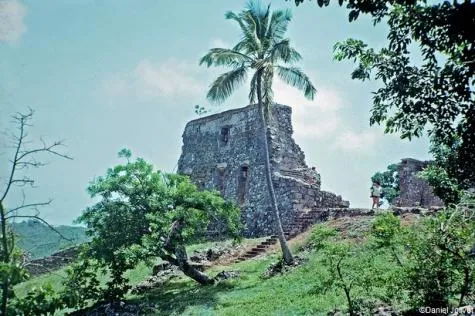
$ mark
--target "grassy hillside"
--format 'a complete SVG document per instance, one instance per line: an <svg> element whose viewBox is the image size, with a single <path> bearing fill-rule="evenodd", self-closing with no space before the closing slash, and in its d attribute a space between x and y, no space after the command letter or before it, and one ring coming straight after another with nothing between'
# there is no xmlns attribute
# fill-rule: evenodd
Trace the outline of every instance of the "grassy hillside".
<svg viewBox="0 0 475 316"><path fill-rule="evenodd" d="M266 273L270 267L278 261L280 254L279 245L275 246L262 255L239 263L234 263L233 257L220 259L205 272L212 277L225 270L236 277L221 281L212 286L202 286L181 274L169 278L137 294L127 294L125 302L126 307L138 307L142 311L147 310L144 315L267 315L344 315L349 305L342 284L350 285L353 304L361 311L361 315L372 315L382 310L382 315L388 315L395 311L397 315L406 315L410 308L407 289L393 287L401 281L398 275L401 270L396 265L392 251L366 247L374 244L374 239L368 235L375 219L371 215L358 217L345 217L329 221L319 225L289 241L292 250L298 257L299 265L288 269L285 273L278 273L271 277ZM60 290L65 276L64 269L17 285L14 289L19 296L24 296L28 290L45 282L52 284L55 289ZM134 287L150 276L152 269L144 264L140 264L125 274ZM210 247L230 245L229 240L222 243L211 243L195 245L188 248L189 253L206 250ZM419 215L406 214L400 217L402 224L407 227L419 222ZM254 248L261 240L244 240L242 248ZM325 234L333 231L329 244L323 248L318 242L325 239ZM331 269L337 261L342 273L338 282L338 273ZM106 275L99 275L100 284L105 284L110 278ZM350 252L342 252L348 245L352 247ZM86 311L82 310L76 315L84 315ZM69 311L61 311L58 315L63 315Z"/></svg>
<svg viewBox="0 0 475 316"><path fill-rule="evenodd" d="M17 236L18 246L31 254L31 260L48 256L57 251L73 245L83 243L89 239L85 234L85 227L63 226L65 225L54 227L64 236L72 241L65 240L54 231L44 224L38 221L32 220L12 224L12 229Z"/></svg>
<svg viewBox="0 0 475 316"><path fill-rule="evenodd" d="M129 303L139 302L153 303L155 311L151 315L326 315L328 311L340 308L344 309L345 303L344 293L336 289L331 289L324 292L316 293L315 289L322 286L322 281L328 277L328 270L323 264L321 255L315 252L304 250L310 231L290 241L291 248L301 257L308 259L305 263L284 274L269 278L262 278L263 273L271 263L277 262L280 253L277 245L268 251L265 255L239 263L221 264L216 265L206 271L210 275L215 275L221 271L233 271L239 273L239 278L231 279L219 283L215 286L203 287L187 277L173 278L162 286L140 295L129 294L127 298ZM366 232L371 222L371 218L361 218L357 219L344 219L328 222L328 226L336 227L347 238L358 239ZM63 269L54 273L36 278L18 285L15 289L20 296L26 294L26 290L49 281L56 288L60 287L65 275ZM132 285L136 284L147 278L152 270L144 265L140 265L127 273ZM244 240L244 246L252 247L262 240ZM189 247L189 253L197 249L206 248L214 245L206 244ZM101 282L106 282L101 276Z"/></svg>

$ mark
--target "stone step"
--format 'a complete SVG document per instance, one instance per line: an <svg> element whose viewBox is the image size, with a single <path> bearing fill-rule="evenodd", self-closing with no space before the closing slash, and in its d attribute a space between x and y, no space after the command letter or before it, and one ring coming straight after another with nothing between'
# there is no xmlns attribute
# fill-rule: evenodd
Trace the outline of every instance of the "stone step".
<svg viewBox="0 0 475 316"><path fill-rule="evenodd" d="M266 250L262 248L255 247L251 249L251 251L261 253L266 251Z"/></svg>
<svg viewBox="0 0 475 316"><path fill-rule="evenodd" d="M263 249L267 249L268 247L268 245L267 245L260 244L256 246L256 248Z"/></svg>

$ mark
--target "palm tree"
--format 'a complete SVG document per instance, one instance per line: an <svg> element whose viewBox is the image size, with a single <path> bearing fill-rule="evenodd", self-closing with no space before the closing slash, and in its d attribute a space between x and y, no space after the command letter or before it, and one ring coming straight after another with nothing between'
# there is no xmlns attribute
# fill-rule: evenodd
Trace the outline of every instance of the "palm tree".
<svg viewBox="0 0 475 316"><path fill-rule="evenodd" d="M222 48L212 48L200 61L200 65L213 66L229 66L232 70L222 74L211 84L207 97L211 102L222 103L231 95L238 86L246 81L248 72L253 71L250 87L249 100L252 105L257 99L262 127L262 136L264 145L266 178L278 235L283 254L284 262L288 264L293 264L293 257L287 244L282 227L272 179L268 143L269 133L270 107L273 101L272 83L275 74L286 83L303 91L308 100L314 98L316 90L307 75L302 72L299 68L292 66L287 67L281 64L292 64L301 60L301 56L295 49L291 47L289 39L284 37L291 18L291 12L287 10L279 10L271 12L269 4L265 9L261 7L259 2L250 2L246 9L237 14L232 11L225 14L225 18L237 22L243 34L242 38L232 49Z"/></svg>

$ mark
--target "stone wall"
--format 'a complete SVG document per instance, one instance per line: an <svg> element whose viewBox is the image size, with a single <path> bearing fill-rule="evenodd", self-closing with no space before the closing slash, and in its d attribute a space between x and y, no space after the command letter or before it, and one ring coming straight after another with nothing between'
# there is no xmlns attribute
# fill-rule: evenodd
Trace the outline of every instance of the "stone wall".
<svg viewBox="0 0 475 316"><path fill-rule="evenodd" d="M415 206L426 207L443 206L442 200L436 196L434 194L429 184L424 180L417 177L417 173L423 170L429 163L428 161L421 161L410 158L404 158L398 166L399 186L400 194L395 200L394 205L399 206L411 207Z"/></svg>
<svg viewBox="0 0 475 316"><path fill-rule="evenodd" d="M251 105L246 107L232 110L193 120L187 124L184 131L182 152L178 164L178 173L189 175L193 182L203 189L217 190L227 199L236 201L242 209L242 220L245 225L245 236L254 237L273 234L275 230L266 183L262 134L257 105ZM308 184L309 169L305 162L305 155L292 138L291 107L276 104L272 107L269 146L274 184L283 223L292 222L298 213L305 208L320 207L344 207L350 205L339 196L320 190L320 183Z"/></svg>
<svg viewBox="0 0 475 316"><path fill-rule="evenodd" d="M79 252L79 247L72 247L67 249L62 250L55 253L50 256L44 258L32 260L25 264L25 268L29 273L30 275L35 276L57 270L65 266L74 261L78 258Z"/></svg>

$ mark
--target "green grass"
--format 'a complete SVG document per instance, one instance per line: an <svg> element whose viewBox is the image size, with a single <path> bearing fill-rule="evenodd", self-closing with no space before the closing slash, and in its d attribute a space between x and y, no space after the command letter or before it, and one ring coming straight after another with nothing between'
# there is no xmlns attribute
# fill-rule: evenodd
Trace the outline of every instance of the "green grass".
<svg viewBox="0 0 475 316"><path fill-rule="evenodd" d="M44 284L48 283L52 285L54 289L62 288L62 283L66 276L66 268L62 268L62 269L46 274L33 278L25 282L19 284L14 287L15 294L19 297L26 296L27 292L36 287L37 288Z"/></svg>
<svg viewBox="0 0 475 316"><path fill-rule="evenodd" d="M212 277L221 271L238 271L241 277L221 282L214 286L201 286L191 279L184 277L172 279L163 286L142 295L128 295L127 300L132 301L151 302L155 304L156 312L152 315L164 315L168 316L179 315L326 315L328 311L336 309L346 310L346 301L341 289L331 288L324 291L315 291L316 287L323 288L322 281L328 277L329 273L326 266L322 262L322 254L313 252L297 252L305 247L308 234L294 239L290 245L294 253L308 258L308 262L282 275L266 279L261 277L271 263L277 262L279 255L278 249L260 258L226 266L215 266L205 272ZM16 286L16 290L19 295L24 295L29 288L40 285L44 282L51 282L57 290L60 286L65 273L63 269L55 273L42 276ZM340 234L349 238L361 238L371 222L366 219L361 223L350 221L341 226L346 230ZM126 273L132 286L147 278L151 273L151 267L141 264ZM230 245L232 241L202 243L190 246L188 250L190 256L196 251L201 251L217 246L222 247ZM258 243L263 239L243 240L243 245L250 246Z"/></svg>
<svg viewBox="0 0 475 316"><path fill-rule="evenodd" d="M259 260L251 260L228 267L217 267L207 272L211 275L223 269L228 270L239 271L242 277L222 282L215 286L205 287L199 286L193 280L183 279L171 282L164 288L158 289L143 296L141 300L154 302L157 307L156 315L293 315L323 315L333 308L346 304L343 296L333 291L329 291L324 294L312 294L312 289L320 282L321 276L328 272L318 264L319 260L318 256L311 256L309 262L284 275L278 276L268 279L262 279L261 275L271 263L277 261L277 256L273 255Z"/></svg>
<svg viewBox="0 0 475 316"><path fill-rule="evenodd" d="M66 267L62 268L62 269L46 274L35 277L28 280L15 286L15 292L17 296L21 297L25 296L28 291L35 287L39 287L44 284L49 283L57 290L62 289L62 283L66 276ZM126 272L125 276L129 278L131 284L135 285L146 279L150 274L151 276L152 268L143 263L141 263L133 269ZM225 247L229 246L233 243L232 239L218 242L214 241L201 243L188 246L187 250L190 256L196 251L203 251L210 248L217 247ZM258 238L256 239L244 239L241 244L241 246L248 246L257 244L266 238ZM99 279L104 285L107 281L108 277L103 275L99 275Z"/></svg>

